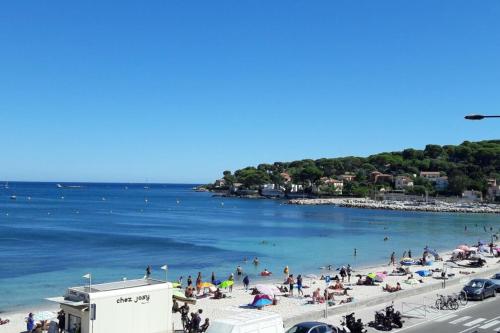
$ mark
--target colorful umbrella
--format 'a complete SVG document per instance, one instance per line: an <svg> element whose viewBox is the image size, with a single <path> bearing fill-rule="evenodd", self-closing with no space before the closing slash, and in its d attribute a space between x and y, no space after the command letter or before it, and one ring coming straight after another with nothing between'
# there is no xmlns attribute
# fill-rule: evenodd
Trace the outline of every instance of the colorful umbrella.
<svg viewBox="0 0 500 333"><path fill-rule="evenodd" d="M374 273L368 273L367 276L368 277L374 280L376 278L376 274Z"/></svg>
<svg viewBox="0 0 500 333"><path fill-rule="evenodd" d="M173 288L181 288L181 284L179 283L173 282L172 285Z"/></svg>
<svg viewBox="0 0 500 333"><path fill-rule="evenodd" d="M260 294L269 295L271 298L280 293L280 291L276 286L270 285L260 284L255 286L257 290Z"/></svg>
<svg viewBox="0 0 500 333"><path fill-rule="evenodd" d="M228 288L228 287L233 285L234 283L234 281L229 280L225 280L227 281L224 281L221 283L219 285L220 288Z"/></svg>
<svg viewBox="0 0 500 333"><path fill-rule="evenodd" d="M251 304L252 306L257 308L261 308L265 306L271 305L272 303L272 301L268 299L262 298Z"/></svg>
<svg viewBox="0 0 500 333"><path fill-rule="evenodd" d="M461 245L456 248L464 251L469 251L469 246L465 245Z"/></svg>
<svg viewBox="0 0 500 333"><path fill-rule="evenodd" d="M378 272L380 273L376 273L376 276L374 280L378 282L383 282L384 278L385 280L386 275L382 273Z"/></svg>
<svg viewBox="0 0 500 333"><path fill-rule="evenodd" d="M208 282L204 282L200 284L201 288L209 288L215 285L211 284L213 283Z"/></svg>

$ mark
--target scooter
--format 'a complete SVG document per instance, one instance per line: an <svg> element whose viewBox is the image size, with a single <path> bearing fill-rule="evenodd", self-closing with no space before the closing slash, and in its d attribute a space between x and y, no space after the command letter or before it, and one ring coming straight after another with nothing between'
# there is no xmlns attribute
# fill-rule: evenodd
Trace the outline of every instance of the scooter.
<svg viewBox="0 0 500 333"><path fill-rule="evenodd" d="M355 333L365 333L368 331L363 327L365 326L360 319L355 320L354 313L352 313L345 316L343 316L343 321L341 322L342 330L338 329L337 329L339 333L348 333L346 332Z"/></svg>
<svg viewBox="0 0 500 333"><path fill-rule="evenodd" d="M398 311L394 311L394 307L395 306L391 305L387 307L386 308L386 312L385 316L391 319L392 324L396 325L398 328L402 328L403 326L404 321L401 318L401 313Z"/></svg>
<svg viewBox="0 0 500 333"><path fill-rule="evenodd" d="M392 322L391 318L386 316L383 311L376 311L374 321L369 322L368 325L378 330L379 329L390 331L392 330Z"/></svg>

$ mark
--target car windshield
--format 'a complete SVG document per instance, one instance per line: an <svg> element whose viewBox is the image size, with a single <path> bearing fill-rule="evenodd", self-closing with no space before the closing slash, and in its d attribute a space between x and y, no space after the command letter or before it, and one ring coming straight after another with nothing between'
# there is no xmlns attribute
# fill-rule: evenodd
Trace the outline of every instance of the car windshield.
<svg viewBox="0 0 500 333"><path fill-rule="evenodd" d="M494 279L499 279L500 281L500 273L496 274L495 274L493 278Z"/></svg>
<svg viewBox="0 0 500 333"><path fill-rule="evenodd" d="M482 281L477 281L474 280L470 281L467 285L468 287L475 288L482 288L484 284L484 282Z"/></svg>
<svg viewBox="0 0 500 333"><path fill-rule="evenodd" d="M307 333L309 330L309 328L298 325L295 325L286 332L287 333Z"/></svg>

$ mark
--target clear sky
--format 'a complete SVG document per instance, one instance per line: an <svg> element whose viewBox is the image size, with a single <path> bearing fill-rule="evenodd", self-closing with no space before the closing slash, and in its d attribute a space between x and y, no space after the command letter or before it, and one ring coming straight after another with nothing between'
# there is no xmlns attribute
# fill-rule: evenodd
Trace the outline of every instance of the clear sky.
<svg viewBox="0 0 500 333"><path fill-rule="evenodd" d="M0 179L54 181L208 182L219 176L222 171L267 162L350 155L365 155L409 147L422 148L428 143L449 144L500 137L500 120L464 121L463 115L473 113L500 114L500 2L448 0L390 1L293 1L252 0L202 1L95 1L1 1L0 8Z"/></svg>

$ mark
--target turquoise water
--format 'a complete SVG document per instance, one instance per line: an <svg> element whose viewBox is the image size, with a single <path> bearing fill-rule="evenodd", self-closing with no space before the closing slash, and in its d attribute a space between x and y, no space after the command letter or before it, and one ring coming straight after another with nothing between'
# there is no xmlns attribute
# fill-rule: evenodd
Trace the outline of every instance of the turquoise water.
<svg viewBox="0 0 500 333"><path fill-rule="evenodd" d="M387 261L392 250L402 255L403 250L411 248L415 256L420 255L425 244L438 249L449 249L463 242L476 242L480 239L490 240L489 228L500 229L499 216L437 213L420 213L354 209L325 206L290 206L274 200L259 200L212 197L210 193L196 193L191 190L193 185L170 185L148 184L148 190L139 184L87 184L77 189L62 189L51 183L9 183L9 189L0 187L0 311L42 304L44 298L63 294L66 287L85 283L81 276L91 271L95 283L127 278L141 278L148 263L153 266L153 277L164 278L164 272L158 268L166 263L169 268L169 279L176 279L180 276L195 275L200 270L206 278L215 270L218 278L226 278L239 263L253 280L264 267L281 274L284 265L289 265L293 273L318 272L318 268L329 264L338 265L349 263L356 267ZM262 263L256 268L250 262L256 255ZM353 248L358 250L358 256L353 256ZM17 200L9 199L11 195L17 195ZM249 258L249 263L242 262L245 257ZM468 231L464 233L464 225L468 225ZM390 241L382 241L386 235Z"/></svg>

